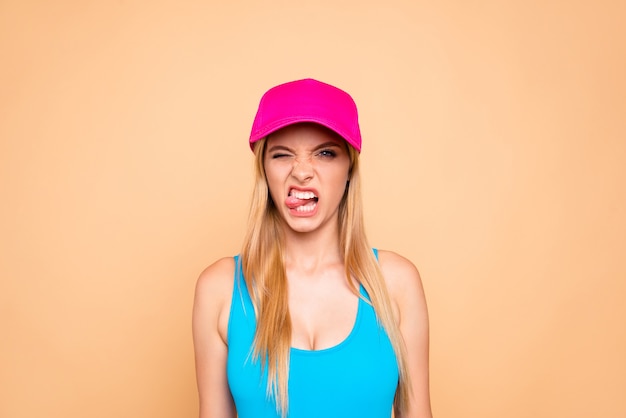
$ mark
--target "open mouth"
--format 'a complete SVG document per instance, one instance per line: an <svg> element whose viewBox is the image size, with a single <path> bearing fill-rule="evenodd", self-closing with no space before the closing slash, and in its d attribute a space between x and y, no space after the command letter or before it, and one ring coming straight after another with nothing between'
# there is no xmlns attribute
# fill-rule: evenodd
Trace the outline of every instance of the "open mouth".
<svg viewBox="0 0 626 418"><path fill-rule="evenodd" d="M303 191L291 189L285 202L287 206L291 209L301 213L312 212L316 207L319 199L317 195L311 191Z"/></svg>

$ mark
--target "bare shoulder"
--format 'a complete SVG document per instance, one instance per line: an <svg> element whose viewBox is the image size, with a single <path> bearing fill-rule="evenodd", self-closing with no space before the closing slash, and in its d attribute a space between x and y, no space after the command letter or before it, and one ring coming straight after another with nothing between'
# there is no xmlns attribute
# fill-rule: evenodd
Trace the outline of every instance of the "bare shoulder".
<svg viewBox="0 0 626 418"><path fill-rule="evenodd" d="M228 315L230 308L231 297L234 284L235 260L231 257L226 257L218 260L203 270L199 276L196 283L194 302L194 330L205 332L210 329L216 330L224 341L226 341Z"/></svg>
<svg viewBox="0 0 626 418"><path fill-rule="evenodd" d="M204 417L235 417L235 409L227 382L226 368L228 353L227 334L231 296L234 283L235 262L233 258L222 258L210 265L200 274L196 284L192 325L196 372L200 405L199 416Z"/></svg>
<svg viewBox="0 0 626 418"><path fill-rule="evenodd" d="M230 290L232 290L234 278L235 264L234 258L230 257L225 257L216 261L204 269L199 276L196 285L196 293L203 293L208 292L213 297L219 299L219 298L230 294Z"/></svg>
<svg viewBox="0 0 626 418"><path fill-rule="evenodd" d="M406 362L411 384L411 392L408 410L402 416L432 418L429 389L429 324L427 306L420 275L416 267L411 261L400 255L389 251L379 251L379 263L393 304L396 310L397 320L406 348Z"/></svg>
<svg viewBox="0 0 626 418"><path fill-rule="evenodd" d="M408 259L394 252L390 251L379 250L379 264L383 274L391 299L400 311L400 317L406 316L406 313L411 311L415 314L421 311L421 315L426 314L426 305L424 292L421 278L418 270L414 264Z"/></svg>
<svg viewBox="0 0 626 418"><path fill-rule="evenodd" d="M392 251L379 250L379 264L380 266L390 291L401 290L417 286L421 288L421 278L418 270L414 264L408 259Z"/></svg>

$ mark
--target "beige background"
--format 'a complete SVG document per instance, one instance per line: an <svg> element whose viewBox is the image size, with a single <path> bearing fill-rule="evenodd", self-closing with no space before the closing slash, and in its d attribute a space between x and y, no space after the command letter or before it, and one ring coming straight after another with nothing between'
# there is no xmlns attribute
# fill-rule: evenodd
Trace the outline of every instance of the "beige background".
<svg viewBox="0 0 626 418"><path fill-rule="evenodd" d="M247 213L252 159L246 141L258 99L273 84L308 76L339 85L352 93L361 108L366 211L371 244L409 256L421 270L431 312L432 398L436 418L626 417L626 47L624 2L594 1L299 1L41 1L1 0L0 5L0 280L0 417L164 417L194 417L197 412L190 321L194 282L202 268L218 257L238 252Z"/></svg>

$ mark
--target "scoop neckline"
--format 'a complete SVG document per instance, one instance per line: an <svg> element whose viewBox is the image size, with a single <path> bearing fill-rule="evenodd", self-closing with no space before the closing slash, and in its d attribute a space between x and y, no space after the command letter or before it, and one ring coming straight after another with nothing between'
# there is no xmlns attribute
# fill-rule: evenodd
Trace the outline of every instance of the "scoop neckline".
<svg viewBox="0 0 626 418"><path fill-rule="evenodd" d="M326 354L341 349L349 343L353 339L357 332L361 319L364 300L363 299L362 288L360 293L359 291L358 300L357 311L353 326L347 336L341 341L335 345L328 347L316 350L311 350L293 347L289 347L292 354L305 355L317 355Z"/></svg>

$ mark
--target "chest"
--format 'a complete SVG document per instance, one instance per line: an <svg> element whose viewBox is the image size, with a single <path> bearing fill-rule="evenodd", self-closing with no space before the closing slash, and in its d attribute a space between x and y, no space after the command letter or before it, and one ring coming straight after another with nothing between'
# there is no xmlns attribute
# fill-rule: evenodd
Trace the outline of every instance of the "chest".
<svg viewBox="0 0 626 418"><path fill-rule="evenodd" d="M329 418L351 416L389 418L398 381L398 372L395 355L386 333L378 324L372 307L362 299L356 298L356 309L351 328L339 343L320 350L291 349L288 382L289 404L289 418L325 417ZM240 418L278 417L273 402L266 397L267 374L262 371L259 363L252 361L249 355L257 322L250 307L246 306L247 297L233 299L233 307L229 321L229 350L227 364L227 373L229 385Z"/></svg>
<svg viewBox="0 0 626 418"><path fill-rule="evenodd" d="M290 287L289 294L289 308L292 332L292 347L305 350L321 350L336 346L345 340L355 326L359 307L359 297L347 285L330 287L317 286L309 287L295 285Z"/></svg>

